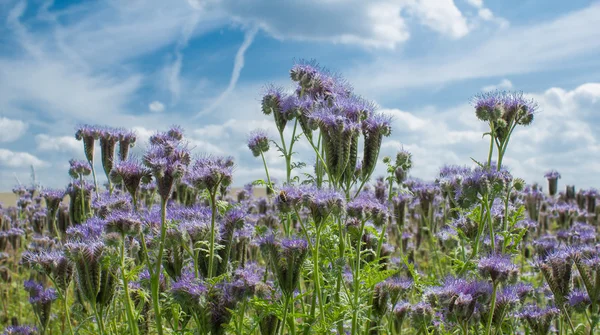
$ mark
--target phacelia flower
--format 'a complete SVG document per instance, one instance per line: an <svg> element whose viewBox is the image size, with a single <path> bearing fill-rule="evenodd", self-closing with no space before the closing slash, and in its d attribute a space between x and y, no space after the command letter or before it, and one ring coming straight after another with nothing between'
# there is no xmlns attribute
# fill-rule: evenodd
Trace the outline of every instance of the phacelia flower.
<svg viewBox="0 0 600 335"><path fill-rule="evenodd" d="M556 195L557 191L558 179L562 178L559 172L555 170L552 170L547 172L544 176L548 181L550 195L552 196Z"/></svg>
<svg viewBox="0 0 600 335"><path fill-rule="evenodd" d="M274 269L281 288L283 292L286 296L291 296L296 288L298 284L301 269L308 252L308 244L305 240L299 239L284 239L280 242L276 240L273 236L266 236L261 242L261 248L266 257L270 260L272 268Z"/></svg>
<svg viewBox="0 0 600 335"><path fill-rule="evenodd" d="M377 224L381 224L387 220L389 216L388 208L376 199L373 195L368 192L363 192L358 196L347 204L346 209L349 216L362 220L367 219L372 219Z"/></svg>
<svg viewBox="0 0 600 335"><path fill-rule="evenodd" d="M110 176L111 180L115 183L122 183L133 198L135 199L141 182L149 182L151 177L151 173L149 169L145 167L137 160L131 157L130 159L117 162L111 171Z"/></svg>
<svg viewBox="0 0 600 335"><path fill-rule="evenodd" d="M38 333L37 328L31 326L23 325L21 326L7 326L4 330L2 334L3 335L37 335Z"/></svg>
<svg viewBox="0 0 600 335"><path fill-rule="evenodd" d="M81 161L74 160L70 160L69 162L70 166L69 170L69 174L72 178L77 179L90 175L92 171L89 163Z"/></svg>
<svg viewBox="0 0 600 335"><path fill-rule="evenodd" d="M100 132L98 127L89 125L81 125L76 132L75 137L78 141L83 141L84 147L84 151L87 161L93 166L95 147L94 149L95 141L99 138Z"/></svg>
<svg viewBox="0 0 600 335"><path fill-rule="evenodd" d="M259 156L263 153L269 151L269 140L268 136L264 130L259 129L252 132L249 137L248 142L248 146L251 151L255 157Z"/></svg>
<svg viewBox="0 0 600 335"><path fill-rule="evenodd" d="M124 161L128 159L129 155L129 149L134 146L137 138L136 133L132 131L121 129L119 132L119 160Z"/></svg>
<svg viewBox="0 0 600 335"><path fill-rule="evenodd" d="M338 215L344 211L345 198L342 194L334 190L324 189L314 189L303 193L303 201L306 207L310 210L311 216L314 220L315 226L319 227L330 215Z"/></svg>
<svg viewBox="0 0 600 335"><path fill-rule="evenodd" d="M232 183L233 161L230 157L206 157L196 161L188 172L188 174L185 178L190 184L199 189L207 189L212 194L216 194L220 187L228 186Z"/></svg>
<svg viewBox="0 0 600 335"><path fill-rule="evenodd" d="M560 315L560 310L555 307L551 307L541 308L539 306L530 304L523 307L517 315L519 318L525 320L532 331L536 335L545 335L549 334L553 319Z"/></svg>
<svg viewBox="0 0 600 335"><path fill-rule="evenodd" d="M488 277L494 282L499 282L506 281L507 279L515 277L518 271L518 267L513 263L508 255L488 255L490 256L480 258L478 265L478 269L482 276Z"/></svg>
<svg viewBox="0 0 600 335"><path fill-rule="evenodd" d="M146 152L143 158L144 165L150 169L156 181L159 195L164 202L171 196L175 184L184 174L191 161L190 154L188 150L181 141L180 132L179 128L172 128L169 132L154 134L150 139L151 146Z"/></svg>

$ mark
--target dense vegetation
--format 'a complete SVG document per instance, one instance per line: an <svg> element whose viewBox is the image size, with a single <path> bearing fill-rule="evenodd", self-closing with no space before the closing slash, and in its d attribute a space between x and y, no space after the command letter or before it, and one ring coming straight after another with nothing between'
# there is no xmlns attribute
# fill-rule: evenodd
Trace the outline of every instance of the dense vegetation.
<svg viewBox="0 0 600 335"><path fill-rule="evenodd" d="M140 159L128 154L137 137L133 132L101 126L81 126L74 136L83 143L86 161L70 161L71 182L65 190L17 186L18 204L0 211L0 330L7 334L263 334L537 334L595 334L599 318L600 268L596 228L598 221L595 190L557 190L558 172L548 172L548 193L515 177L502 165L514 128L531 125L538 106L518 92L491 92L474 97L474 116L489 126L489 156L475 157L469 166L444 166L431 183L409 177L412 165L411 154L400 149L395 157L378 157L383 139L392 133L390 118L377 112L374 104L354 94L348 82L311 62L300 62L290 70L294 91L268 86L262 100L262 113L272 116L279 137L271 140L263 129L250 133L248 148L264 165L265 177L235 193L230 190L235 163L230 157L191 157L182 129L177 127L153 135ZM287 169L283 182L272 180L264 154L269 150L279 151ZM313 161L301 162L293 148L302 141L314 150ZM386 175L376 179L373 175L378 162L385 164ZM97 173L105 173L108 183L99 186ZM267 189L267 195L260 198L254 188ZM303 173L312 165L313 173Z"/></svg>

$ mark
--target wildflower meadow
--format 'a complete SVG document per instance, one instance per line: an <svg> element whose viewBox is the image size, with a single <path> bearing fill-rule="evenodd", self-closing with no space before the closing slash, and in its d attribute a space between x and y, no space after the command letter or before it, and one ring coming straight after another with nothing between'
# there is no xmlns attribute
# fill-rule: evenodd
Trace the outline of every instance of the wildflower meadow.
<svg viewBox="0 0 600 335"><path fill-rule="evenodd" d="M537 102L516 91L492 91L472 96L472 117L489 126L483 137L490 140L487 155L464 162L463 166L443 166L428 180L413 179L411 172L420 167L412 161L411 153L399 147L395 156L380 156L381 144L394 135L390 117L378 111L376 103L357 95L347 80L312 61L297 61L290 70L291 87L266 86L262 93L262 112L274 121L279 136L272 139L264 129L248 131L247 148L264 167L264 175L247 186L233 190L235 169L244 169L229 157L192 154L183 127L169 126L151 136L142 156L129 153L138 138L134 131L100 125L80 125L72 134L81 144L85 159L69 161L71 182L59 189L19 185L12 191L19 197L16 206L0 206L0 335L158 334L265 335L348 334L352 335L401 334L485 334L595 334L600 332L600 250L598 246L598 191L559 185L560 173L551 169L546 175L547 185L528 184L503 164L511 152L513 130L522 127L536 127ZM275 180L269 173L267 151L276 151L286 168L285 180ZM294 150L301 144L313 149L310 157L301 159Z"/></svg>

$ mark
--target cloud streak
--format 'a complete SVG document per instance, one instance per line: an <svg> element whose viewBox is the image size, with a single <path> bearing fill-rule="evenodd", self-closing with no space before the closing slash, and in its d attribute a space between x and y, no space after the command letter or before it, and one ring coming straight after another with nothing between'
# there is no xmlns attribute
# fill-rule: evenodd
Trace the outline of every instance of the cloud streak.
<svg viewBox="0 0 600 335"><path fill-rule="evenodd" d="M258 31L258 27L251 27L245 34L244 40L242 44L238 50L235 57L234 64L231 77L229 83L227 87L215 100L210 106L196 115L197 118L205 114L211 113L216 108L234 91L242 70L244 66L245 61L244 56L246 51L251 45Z"/></svg>

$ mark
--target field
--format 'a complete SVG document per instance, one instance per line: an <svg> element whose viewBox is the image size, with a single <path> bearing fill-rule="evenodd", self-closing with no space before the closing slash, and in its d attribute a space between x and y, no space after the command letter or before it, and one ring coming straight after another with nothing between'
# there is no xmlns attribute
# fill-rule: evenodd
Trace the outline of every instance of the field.
<svg viewBox="0 0 600 335"><path fill-rule="evenodd" d="M412 153L401 149L393 156L379 157L382 144L392 132L390 117L379 112L373 103L354 94L348 82L311 62L298 62L290 71L294 91L269 86L262 99L262 113L271 117L280 136L274 140L259 128L248 135L247 147L264 167L264 175L243 188L232 189L234 162L231 157L209 156L194 158L188 149L184 128L175 126L152 135L141 158L130 157L129 150L137 137L134 131L100 125L83 125L75 133L86 159L69 161L71 182L58 190L25 185L1 196L5 205L0 216L0 329L5 334L212 334L345 334L358 335L397 334L596 334L600 317L600 272L597 239L598 214L596 189L578 190L558 184L560 173L553 170L546 172L547 185L533 185L506 170L502 162L508 154L514 128L535 126L536 102L519 92L494 91L474 96L472 118L490 127L483 135L490 141L488 154L461 165L444 165L429 181L412 178ZM277 150L286 167L286 178L279 183L271 179L265 152ZM293 149L301 140L315 152L308 162L300 162ZM97 185L98 176L104 174L109 182L106 186ZM374 172L381 163L386 174L377 177ZM311 173L298 173L309 164Z"/></svg>
<svg viewBox="0 0 600 335"><path fill-rule="evenodd" d="M11 193L0 193L0 203L4 204L4 206L12 206L16 205L17 197L15 194Z"/></svg>

